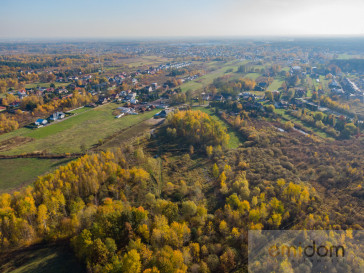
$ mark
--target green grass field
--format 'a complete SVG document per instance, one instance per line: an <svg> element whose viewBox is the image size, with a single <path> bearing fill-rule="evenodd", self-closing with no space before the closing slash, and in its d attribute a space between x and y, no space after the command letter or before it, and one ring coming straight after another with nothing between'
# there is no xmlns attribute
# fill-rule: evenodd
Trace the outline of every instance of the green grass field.
<svg viewBox="0 0 364 273"><path fill-rule="evenodd" d="M25 88L33 88L40 87L49 88L51 83L33 83L29 84L27 84L26 83ZM66 86L70 83L64 83L54 82L55 87Z"/></svg>
<svg viewBox="0 0 364 273"><path fill-rule="evenodd" d="M133 68L144 66L153 66L168 62L169 62L169 59L163 57L155 56L141 56L143 57L136 58L132 58L123 60L123 64L125 64Z"/></svg>
<svg viewBox="0 0 364 273"><path fill-rule="evenodd" d="M69 112L74 114L78 114L92 110L92 108L84 107L82 108L81 108L74 110L69 111Z"/></svg>
<svg viewBox="0 0 364 273"><path fill-rule="evenodd" d="M318 82L314 79L312 79L313 85L318 88L320 84L322 85L324 89L327 88L328 88L329 80L325 79L325 76L320 75L319 80L320 78L320 82Z"/></svg>
<svg viewBox="0 0 364 273"><path fill-rule="evenodd" d="M271 83L267 89L267 90L272 91L278 90L281 86L283 82L283 79L274 79L272 83Z"/></svg>
<svg viewBox="0 0 364 273"><path fill-rule="evenodd" d="M34 250L26 250L18 253L2 262L0 266L0 272L7 273L82 273L87 272L79 263L71 250L67 248L57 247L49 247L47 248L38 249Z"/></svg>
<svg viewBox="0 0 364 273"><path fill-rule="evenodd" d="M71 153L80 152L80 146L85 145L87 149L90 148L99 141L115 133L152 117L158 111L157 109L143 114L125 116L117 120L112 114L113 110L120 106L112 103L92 109L88 111L80 109L80 113L65 120L45 127L33 130L31 129L23 128L0 136L0 141L6 140L15 136L20 136L33 138L33 141L17 146L7 151L2 154L15 154L28 153L36 151L45 151L52 153Z"/></svg>
<svg viewBox="0 0 364 273"><path fill-rule="evenodd" d="M237 68L241 65L245 63L244 62L238 61L233 61L225 63L217 62L212 62L207 64L207 66L211 68L217 69L193 81L188 82L183 84L180 86L183 92L185 92L190 89L193 91L206 87L213 82L213 80L219 77L221 77L225 75L236 76L236 72ZM229 69L233 69L233 72L225 73Z"/></svg>
<svg viewBox="0 0 364 273"><path fill-rule="evenodd" d="M358 55L343 53L345 54L339 54L337 58L338 59L342 59L346 60L351 59L362 59L363 57L362 55Z"/></svg>
<svg viewBox="0 0 364 273"><path fill-rule="evenodd" d="M244 78L249 78L253 80L255 80L262 75L259 73L246 73L248 74L244 75Z"/></svg>
<svg viewBox="0 0 364 273"><path fill-rule="evenodd" d="M28 184L32 182L39 176L47 172L49 172L61 165L68 163L71 159L46 159L24 158L20 158L16 159L0 159L0 192L12 190L17 189L24 185Z"/></svg>
<svg viewBox="0 0 364 273"><path fill-rule="evenodd" d="M227 133L229 134L230 138L228 148L233 149L238 148L241 143L241 141L233 128L214 113L213 112L210 108L202 107L194 107L193 110L200 110L206 113L211 116L214 120L218 121L223 127L227 129Z"/></svg>

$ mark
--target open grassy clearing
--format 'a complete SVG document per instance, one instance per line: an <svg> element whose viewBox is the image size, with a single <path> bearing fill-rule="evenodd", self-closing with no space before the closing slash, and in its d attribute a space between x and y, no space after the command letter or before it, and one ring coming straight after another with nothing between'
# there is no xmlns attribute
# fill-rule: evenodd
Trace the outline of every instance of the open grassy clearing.
<svg viewBox="0 0 364 273"><path fill-rule="evenodd" d="M67 111L74 114L78 114L89 111L93 108L86 107L82 107L84 108L81 108L69 111Z"/></svg>
<svg viewBox="0 0 364 273"><path fill-rule="evenodd" d="M11 255L10 259L3 260L0 267L0 271L4 273L82 273L87 271L80 265L73 253L71 249L63 247L46 247L41 249L31 250L27 250Z"/></svg>
<svg viewBox="0 0 364 273"><path fill-rule="evenodd" d="M312 79L314 86L318 88L320 85L321 84L323 88L328 88L329 80L325 79L325 76L320 75L319 78L320 82L317 82L316 79Z"/></svg>
<svg viewBox="0 0 364 273"><path fill-rule="evenodd" d="M207 68L210 69L218 69L221 65L223 62L219 61L210 61L212 62L208 62L206 65Z"/></svg>
<svg viewBox="0 0 364 273"><path fill-rule="evenodd" d="M244 62L238 61L232 61L230 62L224 63L218 62L220 66L221 67L217 69L193 81L188 82L183 84L180 86L183 92L185 92L190 89L194 91L206 87L213 82L214 79L222 76L227 75L234 76L237 69L240 65L244 64ZM227 73L225 72L230 69L234 70L232 71L234 72L229 72ZM215 66L215 64L210 64L210 66Z"/></svg>
<svg viewBox="0 0 364 273"><path fill-rule="evenodd" d="M19 188L34 181L37 177L53 170L59 166L68 163L71 159L47 159L25 158L20 158L16 159L0 159L0 192L12 190Z"/></svg>
<svg viewBox="0 0 364 273"><path fill-rule="evenodd" d="M112 113L119 105L111 103L91 110L80 113L65 120L45 127L33 130L32 129L22 128L13 132L0 136L0 141L11 138L15 136L20 136L33 138L34 140L23 145L17 146L10 150L3 152L3 154L19 154L45 150L51 153L73 153L80 152L80 146L84 145L88 148L90 148L99 141L111 135L128 127L132 126L150 118L158 111L157 109L143 114L125 116L117 120Z"/></svg>
<svg viewBox="0 0 364 273"><path fill-rule="evenodd" d="M40 87L49 88L51 83L33 83L29 84L27 84L26 83L25 88L33 88ZM54 82L55 87L66 86L70 83L64 83Z"/></svg>
<svg viewBox="0 0 364 273"><path fill-rule="evenodd" d="M259 73L248 73L242 77L247 78L249 78L253 80L254 80L261 76L261 74Z"/></svg>
<svg viewBox="0 0 364 273"><path fill-rule="evenodd" d="M233 149L238 148L241 143L241 141L235 131L230 125L225 122L218 116L209 108L203 107L196 107L192 109L195 110L200 110L206 113L212 117L215 120L222 124L223 127L227 129L227 133L229 134L230 138L228 148Z"/></svg>
<svg viewBox="0 0 364 273"><path fill-rule="evenodd" d="M337 58L338 59L346 60L351 59L361 59L364 57L361 55L356 55L344 53L345 54L339 54Z"/></svg>
<svg viewBox="0 0 364 273"><path fill-rule="evenodd" d="M169 59L157 56L143 56L143 57L127 59L123 60L123 63L127 64L130 67L134 67L132 68L143 66L148 66L146 65L153 66L165 63L170 61Z"/></svg>
<svg viewBox="0 0 364 273"><path fill-rule="evenodd" d="M265 91L245 91L247 92L254 95L262 97L266 96L265 95Z"/></svg>
<svg viewBox="0 0 364 273"><path fill-rule="evenodd" d="M268 86L267 90L272 91L278 90L281 86L284 81L282 80L284 79L279 78L278 79L274 79L272 83Z"/></svg>
<svg viewBox="0 0 364 273"><path fill-rule="evenodd" d="M115 136L110 140L105 143L99 147L99 149L104 150L117 147L120 146L121 143L126 142L130 143L131 142L137 137L139 137L148 132L156 125L163 120L159 119L156 119L152 118L147 120L146 120L136 125L126 129Z"/></svg>

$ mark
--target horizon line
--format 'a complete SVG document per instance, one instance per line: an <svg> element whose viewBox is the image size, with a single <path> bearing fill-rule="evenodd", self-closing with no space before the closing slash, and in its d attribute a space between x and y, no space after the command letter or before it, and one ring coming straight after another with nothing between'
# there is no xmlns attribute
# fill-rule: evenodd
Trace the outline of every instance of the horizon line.
<svg viewBox="0 0 364 273"><path fill-rule="evenodd" d="M178 40L205 40L209 39L224 40L229 39L236 40L243 39L247 40L252 39L252 40L267 39L284 39L319 38L364 38L364 33L360 34L315 34L287 35L226 35L216 36L210 35L202 36L183 36L185 35L177 36L144 36L106 37L64 37L23 37L0 37L0 42L15 42L13 41L22 42L31 42L40 41L44 42L65 41L105 41L109 40L118 41L122 40L125 41L145 41Z"/></svg>

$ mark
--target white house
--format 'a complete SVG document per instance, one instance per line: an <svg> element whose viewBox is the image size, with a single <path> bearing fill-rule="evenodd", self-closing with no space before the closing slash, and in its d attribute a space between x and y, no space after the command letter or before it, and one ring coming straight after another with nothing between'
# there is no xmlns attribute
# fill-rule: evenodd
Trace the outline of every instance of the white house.
<svg viewBox="0 0 364 273"><path fill-rule="evenodd" d="M65 114L62 112L57 112L53 114L52 114L49 119L53 121L65 118Z"/></svg>
<svg viewBox="0 0 364 273"><path fill-rule="evenodd" d="M129 93L126 97L126 100L131 100L129 101L134 100L135 100L136 96L136 93L134 92L133 93Z"/></svg>
<svg viewBox="0 0 364 273"><path fill-rule="evenodd" d="M49 122L45 119L38 119L35 121L35 125L39 126L41 125L45 125Z"/></svg>

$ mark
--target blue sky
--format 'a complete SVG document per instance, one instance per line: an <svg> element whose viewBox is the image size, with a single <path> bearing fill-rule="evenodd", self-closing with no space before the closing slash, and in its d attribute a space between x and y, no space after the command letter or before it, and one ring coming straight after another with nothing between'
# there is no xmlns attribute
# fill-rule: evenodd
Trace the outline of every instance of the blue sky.
<svg viewBox="0 0 364 273"><path fill-rule="evenodd" d="M131 0L47 0L0 0L0 38L119 38L142 37L165 37L192 36L196 37L213 36L244 36L267 35L292 36L301 35L318 35L322 34L331 35L339 34L354 35L364 34L364 20L362 14L364 7L364 1L360 0L263 0Z"/></svg>

